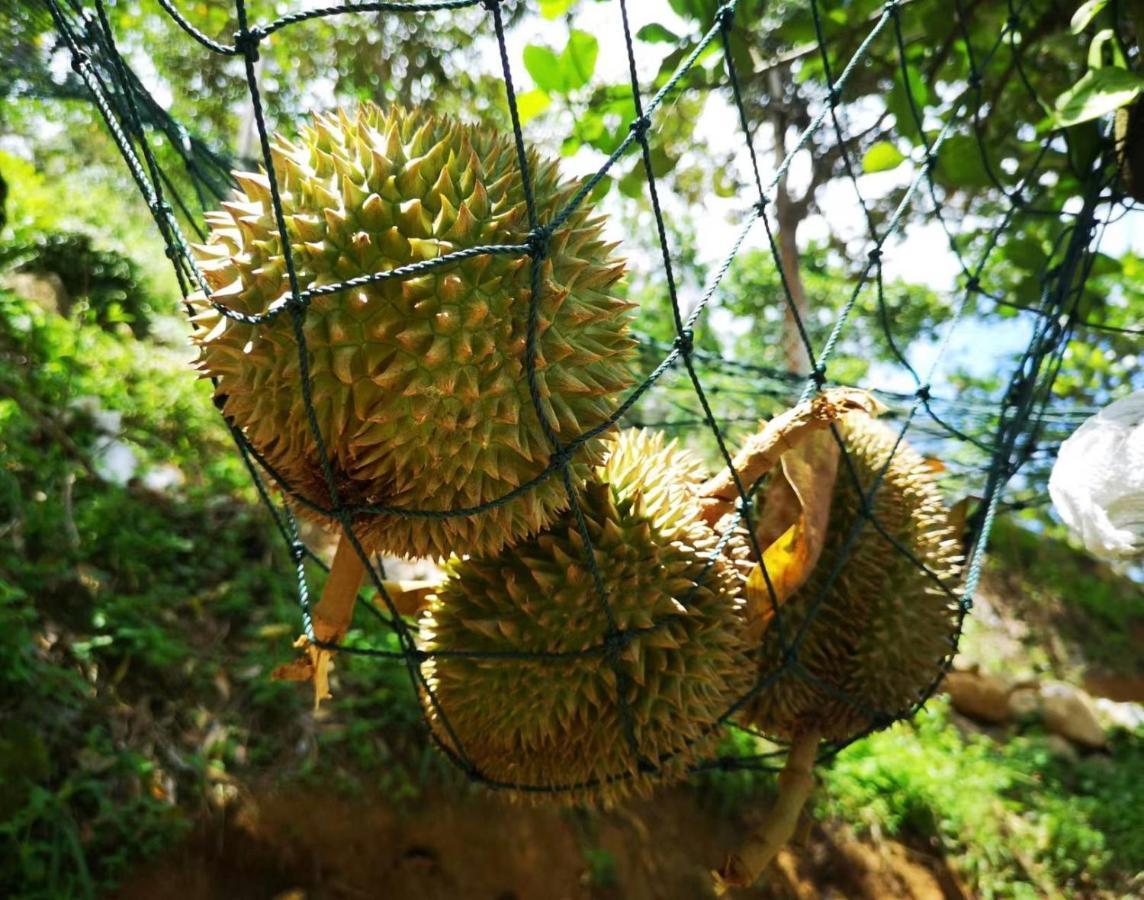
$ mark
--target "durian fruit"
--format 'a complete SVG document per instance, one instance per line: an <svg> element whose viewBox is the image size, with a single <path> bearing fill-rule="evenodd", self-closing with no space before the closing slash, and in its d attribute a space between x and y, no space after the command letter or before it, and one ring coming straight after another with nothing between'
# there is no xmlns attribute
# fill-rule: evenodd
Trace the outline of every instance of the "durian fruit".
<svg viewBox="0 0 1144 900"><path fill-rule="evenodd" d="M310 299L303 324L314 410L342 504L353 506L383 505L421 510L464 510L496 499L542 474L552 455L528 391L525 352L531 285L530 257L518 253L476 255L414 276L382 280ZM303 291L385 271L480 245L526 243L530 225L516 151L512 137L424 110L363 106L354 113L319 114L294 142L276 135L271 148L294 265ZM536 368L543 409L562 443L605 421L617 406L617 394L632 383L628 304L611 294L625 267L601 236L603 221L582 204L552 235L542 265ZM201 294L194 298L200 370L217 379L216 401L273 468L304 497L326 509L332 501L303 398L296 326L288 308L266 323L248 324L221 315ZM259 314L286 301L290 288L266 173L235 173L241 190L208 219L211 237L196 251L213 300L240 313ZM434 518L373 515L354 522L362 545L397 555L444 558L456 550L484 553L539 530L568 505L563 479L556 474L507 503L476 515ZM578 185L561 178L553 161L528 152L537 215L545 223L572 197ZM578 481L602 458L603 442L594 439L578 448L573 476ZM301 512L323 520L303 504Z"/></svg>
<svg viewBox="0 0 1144 900"><path fill-rule="evenodd" d="M703 521L696 490L705 475L698 459L655 432L622 431L610 456L583 488L579 501L615 626L628 636L613 664L603 653L577 654L605 644L611 627L588 566L576 518L571 511L535 537L499 554L456 561L423 620L424 647L434 655L424 668L437 704L425 698L432 728L446 747L470 761L487 780L520 787L513 795L532 800L607 804L628 794L645 792L654 782L682 778L688 765L717 738L719 719L749 687L751 676L741 632L741 580L729 556L713 554L720 536ZM627 735L620 695L626 699L637 756ZM569 654L553 658L529 657L533 654ZM479 658L481 653L504 654L501 658Z"/></svg>
<svg viewBox="0 0 1144 900"><path fill-rule="evenodd" d="M769 623L755 652L756 677L772 680L744 706L737 720L791 745L778 780L778 796L764 823L752 832L714 876L716 893L721 896L730 886L750 886L793 835L815 783L813 766L821 739L843 741L908 711L932 682L953 645L958 619L957 605L932 576L951 588L960 570L960 546L927 463L892 430L864 412L851 412L835 422L847 454L838 461L825 537L816 566ZM867 521L847 547L852 528L862 520L863 495L881 478L868 506L882 530ZM791 642L805 625L802 641L794 650L798 666L777 674L785 659L781 635ZM806 444L796 444L787 453L812 452ZM826 586L837 565L835 581Z"/></svg>
<svg viewBox="0 0 1144 900"><path fill-rule="evenodd" d="M820 683L814 684L797 669L783 673L744 708L739 720L777 738L791 741L801 734L814 733L827 740L845 740L888 717L907 712L938 673L941 661L950 652L957 627L957 604L918 564L922 562L948 589L958 576L960 546L927 462L903 441L895 447L898 433L862 412L842 417L837 426L850 461L840 458L825 541L819 561L805 584L782 606L781 616L788 641L813 616L796 655L801 668ZM783 662L779 628L771 622L756 653L761 677L771 676ZM892 458L870 502L870 511L885 535L871 522L865 523L843 558L847 538L861 517L861 492L872 487L893 452ZM831 587L815 606L840 558L842 565ZM885 534L909 552L906 556Z"/></svg>

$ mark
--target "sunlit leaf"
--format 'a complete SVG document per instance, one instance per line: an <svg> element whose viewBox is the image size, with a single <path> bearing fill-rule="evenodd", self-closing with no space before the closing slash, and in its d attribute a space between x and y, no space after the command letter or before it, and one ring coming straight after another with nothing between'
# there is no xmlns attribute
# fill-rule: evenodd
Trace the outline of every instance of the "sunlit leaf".
<svg viewBox="0 0 1144 900"><path fill-rule="evenodd" d="M546 47L530 44L525 47L523 54L524 66L539 89L548 92L563 93L566 89L560 60L555 53Z"/></svg>
<svg viewBox="0 0 1144 900"><path fill-rule="evenodd" d="M1135 100L1144 90L1144 77L1120 68L1107 67L1088 71L1073 87L1061 94L1056 103L1054 118L1059 126L1068 127L1096 119L1109 114Z"/></svg>
<svg viewBox="0 0 1144 900"><path fill-rule="evenodd" d="M639 29L636 36L639 40L649 43L676 43L680 40L679 36L661 24L657 23L651 23Z"/></svg>
<svg viewBox="0 0 1144 900"><path fill-rule="evenodd" d="M595 68L599 46L596 38L590 34L581 30L573 29L570 34L568 42L560 57L560 61L564 82L567 90L575 90L589 83Z"/></svg>
<svg viewBox="0 0 1144 900"><path fill-rule="evenodd" d="M538 89L517 95L517 105L522 122L527 122L544 112L551 105L551 99L546 91Z"/></svg>
<svg viewBox="0 0 1144 900"><path fill-rule="evenodd" d="M1076 11L1073 16L1070 23L1073 33L1081 33L1089 24L1108 4L1110 0L1086 0Z"/></svg>
<svg viewBox="0 0 1144 900"><path fill-rule="evenodd" d="M551 19L556 19L568 12L575 4L578 0L540 0L539 6L541 14L546 18Z"/></svg>
<svg viewBox="0 0 1144 900"><path fill-rule="evenodd" d="M901 164L906 158L891 141L881 141L871 146L864 155L862 161L863 172L874 173L892 170Z"/></svg>

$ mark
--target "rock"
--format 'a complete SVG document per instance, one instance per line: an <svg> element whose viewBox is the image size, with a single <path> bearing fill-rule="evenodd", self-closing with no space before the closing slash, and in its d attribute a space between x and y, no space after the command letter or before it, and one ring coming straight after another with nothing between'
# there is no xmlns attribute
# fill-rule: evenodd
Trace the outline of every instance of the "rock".
<svg viewBox="0 0 1144 900"><path fill-rule="evenodd" d="M1095 698L1094 704L1102 719L1113 727L1122 728L1129 731L1134 731L1144 726L1144 705L1136 702L1119 702L1103 698Z"/></svg>
<svg viewBox="0 0 1144 900"><path fill-rule="evenodd" d="M943 688L950 697L954 709L971 719L996 724L1004 723L1010 719L1009 696L1009 686L1003 679L990 674L972 671L960 672L955 671L947 674L943 682Z"/></svg>
<svg viewBox="0 0 1144 900"><path fill-rule="evenodd" d="M61 278L56 273L30 273L20 272L6 275L0 282L1 285L16 294L36 304L46 311L67 316L71 306L71 300Z"/></svg>
<svg viewBox="0 0 1144 900"><path fill-rule="evenodd" d="M1026 720L1040 716L1042 703L1039 686L1035 684L1023 684L1015 687L1009 692L1007 700L1010 718L1017 720Z"/></svg>
<svg viewBox="0 0 1144 900"><path fill-rule="evenodd" d="M1079 760L1079 754L1075 747L1070 741L1058 734L1050 734L1047 738L1047 744L1053 755L1068 762L1075 762Z"/></svg>
<svg viewBox="0 0 1144 900"><path fill-rule="evenodd" d="M1058 682L1042 684L1041 691L1044 724L1047 729L1085 748L1096 749L1104 748L1107 742L1104 730L1097 717L1094 705L1088 694L1080 688Z"/></svg>

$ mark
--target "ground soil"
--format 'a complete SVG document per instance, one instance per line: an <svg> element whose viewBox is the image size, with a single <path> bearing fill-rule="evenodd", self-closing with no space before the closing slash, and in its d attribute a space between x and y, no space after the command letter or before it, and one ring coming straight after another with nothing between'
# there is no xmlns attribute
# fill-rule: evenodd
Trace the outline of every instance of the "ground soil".
<svg viewBox="0 0 1144 900"><path fill-rule="evenodd" d="M611 812L590 815L570 810L524 807L487 794L425 798L409 812L397 812L382 799L362 800L317 793L272 793L242 802L214 820L202 822L189 839L140 871L116 896L124 900L176 897L185 900L349 900L364 898L443 900L693 900L714 896L709 873L752 823L722 817L702 806L694 790L684 788ZM839 829L815 827L801 847L784 851L755 888L731 895L744 898L952 900L969 896L941 858L895 842L871 843L854 839Z"/></svg>

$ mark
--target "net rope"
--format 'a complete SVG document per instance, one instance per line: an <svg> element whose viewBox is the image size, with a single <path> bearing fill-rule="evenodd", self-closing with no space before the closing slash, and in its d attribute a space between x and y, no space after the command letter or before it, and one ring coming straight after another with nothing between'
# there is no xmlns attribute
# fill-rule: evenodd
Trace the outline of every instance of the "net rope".
<svg viewBox="0 0 1144 900"><path fill-rule="evenodd" d="M636 767L608 781L658 772L667 759L647 758L636 737L621 656L632 637L667 626L665 619L642 628L619 627L570 470L581 445L622 424L708 431L734 478L739 501L703 574L713 567L736 529L744 526L755 561L764 560L753 530L752 503L763 482L743 483L735 471L726 430L757 416L719 416L711 397L730 397L748 410L761 398L808 399L832 384L828 370L864 291L874 291L877 326L914 385L914 392L874 391L889 405L898 449L909 431L923 440L955 440L985 459L986 484L963 579L957 585L926 572L958 609L957 632L926 689L909 710L878 710L815 677L798 659L809 626L863 528L874 528L920 568L926 568L873 517L871 503L892 460L863 491L863 508L801 625L791 631L763 564L783 661L728 707L712 728L724 728L741 708L783 676L794 675L864 712L872 723L861 735L823 747L821 757L922 708L952 664L965 616L970 612L1004 489L1024 464L1044 451L1047 435L1058 438L1088 410L1055 411L1049 404L1054 379L1071 336L1085 329L1139 332L1085 321L1078 315L1081 292L1094 261L1115 175L1100 157L1081 175L1083 194L1076 212L1037 207L1039 166L1059 132L1049 132L1012 189L997 175L984 141L985 71L995 55L1007 50L1033 103L1037 96L1022 67L1024 2L1007 0L1008 20L988 47L974 46L964 3L955 0L953 14L968 51L970 76L935 135L907 87L910 116L923 141L917 170L890 216L880 226L863 195L843 107L848 84L881 39L890 39L904 84L910 77L901 10L910 0L887 1L846 60L836 60L829 51L820 2L809 2L827 97L771 173L761 165L731 46L739 0L724 3L670 78L649 97L640 82L627 0L611 0L622 33L635 115L619 145L550 220L538 216L501 0L435 0L431 2L363 2L314 7L261 23L251 22L245 0L233 2L239 29L227 44L198 30L172 0L155 1L202 52L241 59L290 287L289 294L257 314L241 313L214 299L190 249L186 230L205 237L201 214L231 189L230 161L175 121L152 96L120 51L103 0L36 0L48 10L77 77L90 93L166 245L184 300L197 289L221 315L253 325L288 316L298 344L299 387L331 500L326 506L306 497L275 470L235 425L227 426L296 567L299 603L305 632L316 646L405 665L426 714L441 725L426 732L474 782L529 793L573 792L601 784L520 784L493 779L471 760L425 674L425 663L447 657L516 660L529 665L557 665L572 659L595 658L614 673L620 726ZM528 212L529 232L521 242L467 247L439 257L314 288L302 287L292 255L256 68L262 42L307 20L373 13L413 16L466 9L481 10L498 48L500 75ZM529 259L532 272L524 367L533 408L550 446L550 460L542 473L492 501L450 511L342 503L311 393L305 319L312 299L385 280L404 280L488 253ZM422 520L474 515L507 503L549 478L563 479L607 634L597 646L564 652L425 650L387 591L383 573L350 527L355 517L382 514ZM607 421L564 442L546 415L536 378L542 267L552 238L624 156L640 156L655 228L659 268L676 335L670 343L639 335L652 370L621 402ZM684 79L711 45L722 50L727 88L747 160L754 199L733 239L690 311L684 314L653 157L652 126L667 101L687 89ZM832 135L864 222L866 250L852 288L821 348L814 346L782 263L774 217L775 192L796 158L821 131ZM695 332L748 238L761 227L779 276L783 303L795 322L810 371L797 374L731 359L695 347ZM942 231L960 272L957 299L929 366L920 374L898 346L886 297L883 255L911 212L924 200ZM375 628L394 637L397 647L319 641L313 633L307 564L325 565L302 540L291 502L330 517L364 562L381 604L358 604ZM1033 320L1032 337L1016 362L998 406L968 402L932 391L956 329L978 301L1013 307ZM943 144L964 125L973 130L988 179L1007 204L971 258L959 243L933 173ZM983 289L982 278L1017 214L1053 216L1060 222L1052 255L1042 270L1037 304L1021 304ZM702 414L669 399L682 415L655 421L642 418L636 404L664 378L685 378ZM762 753L708 758L692 769L778 769L783 749ZM181 162L195 199L185 198L155 153L158 140ZM836 429L842 459L838 477L860 481ZM275 503L274 488L292 501Z"/></svg>

